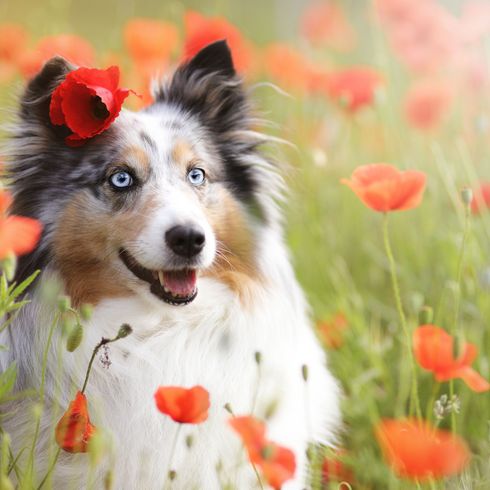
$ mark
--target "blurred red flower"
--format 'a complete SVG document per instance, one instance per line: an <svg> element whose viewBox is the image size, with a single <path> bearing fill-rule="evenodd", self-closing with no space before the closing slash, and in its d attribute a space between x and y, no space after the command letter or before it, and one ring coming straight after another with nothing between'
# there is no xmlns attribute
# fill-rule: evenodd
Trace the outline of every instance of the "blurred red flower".
<svg viewBox="0 0 490 490"><path fill-rule="evenodd" d="M449 66L460 52L459 22L457 18L441 5L434 1L418 0L377 0L375 5L383 26L386 28L391 45L398 56L409 68L417 72L433 72L445 66Z"/></svg>
<svg viewBox="0 0 490 490"><path fill-rule="evenodd" d="M332 482L345 482L352 484L354 480L354 476L351 470L343 463L342 458L344 458L346 454L346 450L339 450L330 456L325 456L322 465L322 481L324 484L328 484Z"/></svg>
<svg viewBox="0 0 490 490"><path fill-rule="evenodd" d="M263 55L263 63L264 71L276 82L284 88L288 90L295 90L302 93L307 92L312 85L313 79L315 73L311 64L301 52L286 44L282 43L274 43L267 46Z"/></svg>
<svg viewBox="0 0 490 490"><path fill-rule="evenodd" d="M345 315L341 313L337 313L331 318L327 320L318 321L316 326L318 334L325 347L332 349L337 349L341 347L344 340L343 335L348 325Z"/></svg>
<svg viewBox="0 0 490 490"><path fill-rule="evenodd" d="M78 391L74 399L70 404L67 410L58 423L55 430L55 438L58 445L64 450L71 453L82 453L87 452L89 441L96 429L91 423L88 413L87 400L84 394Z"/></svg>
<svg viewBox="0 0 490 490"><path fill-rule="evenodd" d="M18 256L31 252L38 243L42 230L42 226L40 222L31 218L11 215L7 216L7 210L10 205L12 200L10 195L7 191L0 190L0 260L5 258L10 252Z"/></svg>
<svg viewBox="0 0 490 490"><path fill-rule="evenodd" d="M426 181L426 175L422 172L414 170L401 171L391 165L385 164L372 164L359 167L352 173L351 180L343 179L340 181L349 186L365 205L376 211L382 212L408 210L416 207L421 203Z"/></svg>
<svg viewBox="0 0 490 490"><path fill-rule="evenodd" d="M465 442L460 438L447 431L439 430L431 426L425 421L413 419L398 420L386 419L379 423L375 431L376 437L381 447L384 458L398 476L421 481L431 478L441 478L455 474L463 470L470 460L470 452Z"/></svg>
<svg viewBox="0 0 490 490"><path fill-rule="evenodd" d="M222 17L206 17L199 13L194 11L187 11L184 17L185 31L184 54L184 59L189 60L198 53L201 49L215 41L226 39L232 53L234 65L238 72L245 72L252 66L252 46L242 35L238 29L232 24Z"/></svg>
<svg viewBox="0 0 490 490"><path fill-rule="evenodd" d="M331 72L324 79L323 87L317 87L328 96L335 101L344 104L347 111L353 113L362 108L373 104L375 97L376 90L381 86L383 82L382 78L378 72L370 67L356 66Z"/></svg>
<svg viewBox="0 0 490 490"><path fill-rule="evenodd" d="M124 100L129 94L131 90L118 88L120 74L118 67L112 66L105 70L94 69L82 67L69 73L66 78L53 92L50 107L50 114L51 122L56 125L66 125L73 133L66 138L67 144L74 146L81 144L85 140L105 131L119 114Z"/></svg>
<svg viewBox="0 0 490 490"><path fill-rule="evenodd" d="M490 182L486 183L481 183L478 189L475 190L471 204L471 210L473 214L480 214L483 209L490 209Z"/></svg>
<svg viewBox="0 0 490 490"><path fill-rule="evenodd" d="M230 425L240 436L249 456L249 460L260 468L265 479L269 485L276 489L280 489L285 482L293 477L296 469L296 465L294 453L290 450L266 439L265 435L266 433L265 424L259 420L251 416L243 416L239 417L235 417L229 420Z"/></svg>
<svg viewBox="0 0 490 490"><path fill-rule="evenodd" d="M406 95L405 99L404 108L406 117L409 123L416 128L422 130L428 130L435 129L441 122L449 110L453 99L453 92L447 83L434 80L416 81L410 88Z"/></svg>
<svg viewBox="0 0 490 490"><path fill-rule="evenodd" d="M455 358L454 351L454 338L441 328L433 325L422 325L415 330L413 334L413 343L414 355L421 367L432 372L436 380L440 382L456 378L460 378L473 390L477 392L482 392L490 390L490 384L479 374L474 369L470 367L477 355L477 349L475 345L470 343L464 343L460 346L461 352L458 358Z"/></svg>
<svg viewBox="0 0 490 490"><path fill-rule="evenodd" d="M127 22L124 28L124 39L126 48L133 61L138 65L138 69L143 69L145 73L166 70L173 52L177 49L179 42L179 35L177 27L170 23L151 19L137 18ZM152 75L155 73L148 73Z"/></svg>
<svg viewBox="0 0 490 490"><path fill-rule="evenodd" d="M198 385L189 389L171 386L163 386L158 388L154 395L156 404L159 411L169 416L175 421L179 423L183 423L196 424L204 422L208 417L208 412L210 405L208 390Z"/></svg>
<svg viewBox="0 0 490 490"><path fill-rule="evenodd" d="M19 61L19 67L22 74L27 78L35 75L41 68L44 63L54 56L61 56L77 66L93 66L95 57L93 47L88 41L79 36L71 34L60 34L62 35L51 36L43 38L39 41L33 50L25 52Z"/></svg>
<svg viewBox="0 0 490 490"><path fill-rule="evenodd" d="M346 51L353 48L355 41L355 34L341 7L336 3L314 0L306 8L302 16L300 29L303 36L313 44L320 44L342 51Z"/></svg>
<svg viewBox="0 0 490 490"><path fill-rule="evenodd" d="M0 83L8 81L14 77L17 71L17 63L18 59L22 54L26 48L29 36L23 26L13 23L2 23L0 26Z"/></svg>

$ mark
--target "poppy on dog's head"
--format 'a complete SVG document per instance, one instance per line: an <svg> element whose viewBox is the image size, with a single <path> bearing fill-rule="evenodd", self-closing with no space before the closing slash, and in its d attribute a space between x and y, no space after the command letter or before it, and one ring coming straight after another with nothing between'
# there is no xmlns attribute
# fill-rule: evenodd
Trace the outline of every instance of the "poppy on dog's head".
<svg viewBox="0 0 490 490"><path fill-rule="evenodd" d="M66 138L67 145L75 146L82 144L85 140L105 131L119 114L124 101L131 91L127 89L118 88L120 74L118 67L112 66L105 70L94 69L82 67L69 73L66 78L53 92L50 107L50 120L55 125L66 125L73 133Z"/></svg>

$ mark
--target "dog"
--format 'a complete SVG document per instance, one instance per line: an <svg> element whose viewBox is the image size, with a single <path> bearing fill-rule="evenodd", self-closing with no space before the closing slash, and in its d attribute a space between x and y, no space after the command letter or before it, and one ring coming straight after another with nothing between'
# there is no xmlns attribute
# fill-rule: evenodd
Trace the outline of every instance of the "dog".
<svg viewBox="0 0 490 490"><path fill-rule="evenodd" d="M134 329L131 336L110 345L109 364L95 360L86 391L92 423L112 438L111 455L93 471L87 455L61 452L52 476L53 488L101 487L107 471L112 471L115 489L163 489L170 466L174 472L173 489L259 488L257 479L238 438L229 425L230 409L237 415L251 414L267 420L268 438L294 451L297 465L295 476L283 489L304 489L308 480L307 444L334 444L340 424L338 384L326 367L325 356L311 328L307 303L295 277L283 236L280 203L285 188L277 165L265 156L261 147L269 139L255 129L259 124L225 40L210 44L176 69L172 77L153 86L154 103L139 112L123 110L108 130L75 149L65 145L63 128L53 126L48 115L51 95L73 66L60 57L50 60L28 84L21 98L17 122L12 127L7 153L13 198L12 213L39 219L45 228L37 249L19 260L16 281L21 281L40 268L42 274L30 292L30 300L0 340L9 350L0 353L2 370L15 360L18 367L17 390L40 387L42 355L48 345L43 401L35 464L41 475L52 460L55 423L82 384L93 348L104 337L113 337L124 322ZM198 425L182 425L175 446L171 446L179 425L156 410L153 395L159 385L193 386L199 384L209 390L211 403L208 421ZM63 349L62 328L55 328L51 343L47 344L53 313L43 299L42 284L58 280L75 307L92 304L94 313L84 325L84 341L73 354ZM2 426L12 436L15 452L33 439L34 425L31 404L25 398L13 402Z"/></svg>

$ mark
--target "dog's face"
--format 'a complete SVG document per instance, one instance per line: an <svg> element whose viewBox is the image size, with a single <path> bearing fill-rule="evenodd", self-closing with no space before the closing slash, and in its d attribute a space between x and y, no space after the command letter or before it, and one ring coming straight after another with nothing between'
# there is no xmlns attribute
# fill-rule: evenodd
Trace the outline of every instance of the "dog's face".
<svg viewBox="0 0 490 490"><path fill-rule="evenodd" d="M75 304L136 293L174 305L187 305L197 296L200 276L215 276L236 287L243 278L258 275L256 262L258 231L267 221L267 208L260 189L264 182L267 162L256 152L260 139L250 128L248 108L241 84L234 71L229 51L224 41L208 46L192 60L178 69L169 83L158 88L153 106L139 113L124 111L107 131L78 148L69 148L64 142L64 132L50 123L48 113L51 92L72 67L59 58L48 63L40 74L29 84L21 106L21 116L26 125L15 133L11 167L14 179L14 212L42 219L46 232L39 249L21 263L21 275L48 262L59 272Z"/></svg>

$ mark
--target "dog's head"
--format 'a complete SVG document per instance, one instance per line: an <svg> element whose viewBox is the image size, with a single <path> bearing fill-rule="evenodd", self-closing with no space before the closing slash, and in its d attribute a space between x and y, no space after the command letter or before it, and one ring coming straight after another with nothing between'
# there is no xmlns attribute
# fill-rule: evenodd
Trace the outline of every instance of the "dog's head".
<svg viewBox="0 0 490 490"><path fill-rule="evenodd" d="M234 69L230 52L224 41L210 45L177 69L172 78L155 89L153 105L140 112L123 111L109 129L76 149L65 145L66 130L50 123L49 108L52 92L73 67L61 58L52 59L28 85L21 101L20 120L15 126L9 151L14 197L13 213L34 217L43 222L45 231L38 249L21 260L18 272L19 280L37 268L49 266L58 272L75 304L99 301L104 298L122 296L136 292L172 304L188 304L197 295L199 276L215 276L234 286L239 285L241 276L258 276L257 253L259 230L273 221L272 194L276 186L269 162L257 150L264 138L253 130L249 106L242 84Z"/></svg>

